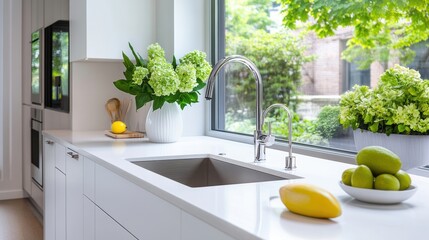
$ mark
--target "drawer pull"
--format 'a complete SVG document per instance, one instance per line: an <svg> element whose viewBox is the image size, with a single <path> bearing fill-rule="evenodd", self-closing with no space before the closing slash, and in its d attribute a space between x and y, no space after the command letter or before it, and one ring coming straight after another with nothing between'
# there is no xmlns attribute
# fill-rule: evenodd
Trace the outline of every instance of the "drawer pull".
<svg viewBox="0 0 429 240"><path fill-rule="evenodd" d="M50 145L53 145L55 143L53 141L47 140L46 143Z"/></svg>
<svg viewBox="0 0 429 240"><path fill-rule="evenodd" d="M79 155L72 152L67 152L68 156L69 154L71 158L75 159L79 159Z"/></svg>

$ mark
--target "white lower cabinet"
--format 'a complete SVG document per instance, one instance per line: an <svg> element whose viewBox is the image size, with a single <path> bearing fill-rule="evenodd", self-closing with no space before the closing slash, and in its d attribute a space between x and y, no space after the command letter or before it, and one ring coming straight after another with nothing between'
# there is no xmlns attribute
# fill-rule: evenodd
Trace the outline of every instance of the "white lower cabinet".
<svg viewBox="0 0 429 240"><path fill-rule="evenodd" d="M67 240L79 240L83 239L83 166L84 158L80 155L70 149L66 149L66 163L65 161L66 169L66 230Z"/></svg>
<svg viewBox="0 0 429 240"><path fill-rule="evenodd" d="M54 142L46 137L44 144L44 195L45 193L44 232L45 240L82 240L83 236L83 157L68 149L68 153L72 152L74 154L66 154L66 148L60 144Z"/></svg>
<svg viewBox="0 0 429 240"><path fill-rule="evenodd" d="M66 177L64 173L57 169L55 169L55 204L54 208L55 216L55 240L65 240L66 238Z"/></svg>
<svg viewBox="0 0 429 240"><path fill-rule="evenodd" d="M222 232L208 224L183 211L182 212L182 216L181 220L182 224L181 239L184 240L203 240L201 239L208 240L235 240L231 237Z"/></svg>
<svg viewBox="0 0 429 240"><path fill-rule="evenodd" d="M84 224L83 233L83 240L95 240L95 204L89 199L85 196L83 196L83 206L84 204L83 213L84 213L83 217L83 226Z"/></svg>
<svg viewBox="0 0 429 240"><path fill-rule="evenodd" d="M138 238L136 238L125 229L99 208L95 206L95 240L135 240Z"/></svg>
<svg viewBox="0 0 429 240"><path fill-rule="evenodd" d="M109 215L118 222L131 233L139 239L164 240L166 239L171 240L180 239L180 220L181 210L173 205L149 192L137 185L105 168L96 164L95 175L95 203Z"/></svg>
<svg viewBox="0 0 429 240"><path fill-rule="evenodd" d="M127 179L98 164L72 150L50 140L46 139L45 150L45 227L45 240L144 240L148 239L153 240L234 240L230 236L199 219L183 211L179 208L155 195Z"/></svg>
<svg viewBox="0 0 429 240"><path fill-rule="evenodd" d="M56 202L55 189L56 180L55 182L56 172L54 159L55 157L55 143L50 139L44 137L43 144L43 155L45 160L43 165L44 169L43 179L44 187L44 240L55 240L55 208Z"/></svg>
<svg viewBox="0 0 429 240"><path fill-rule="evenodd" d="M83 240L135 240L137 239L119 224L93 203L90 199L83 195L84 209L84 217L83 221L84 225L83 234Z"/></svg>

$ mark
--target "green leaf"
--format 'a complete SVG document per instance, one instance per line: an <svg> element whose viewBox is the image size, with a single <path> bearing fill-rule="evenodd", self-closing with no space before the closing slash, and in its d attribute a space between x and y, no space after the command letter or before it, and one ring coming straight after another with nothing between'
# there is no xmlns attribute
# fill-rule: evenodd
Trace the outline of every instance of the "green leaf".
<svg viewBox="0 0 429 240"><path fill-rule="evenodd" d="M149 85L147 81L144 81L142 84L142 92L148 93L149 94L153 94L154 92L154 91L150 85Z"/></svg>
<svg viewBox="0 0 429 240"><path fill-rule="evenodd" d="M152 97L150 95L146 94L139 94L135 96L136 104L136 110L137 110L142 107L147 103L151 101L152 99Z"/></svg>
<svg viewBox="0 0 429 240"><path fill-rule="evenodd" d="M190 92L189 94L189 98L192 103L197 103L198 101L198 94L195 92Z"/></svg>
<svg viewBox="0 0 429 240"><path fill-rule="evenodd" d="M364 123L368 123L372 122L373 117L370 115L366 115L364 121Z"/></svg>
<svg viewBox="0 0 429 240"><path fill-rule="evenodd" d="M417 96L417 93L415 88L414 87L410 87L409 89L408 87L408 92L413 96Z"/></svg>
<svg viewBox="0 0 429 240"><path fill-rule="evenodd" d="M126 70L124 73L125 78L128 80L132 80L132 76L134 72L135 67L134 65L129 58L124 52L122 52L123 58L123 65L125 66Z"/></svg>
<svg viewBox="0 0 429 240"><path fill-rule="evenodd" d="M197 81L198 85L192 89L194 90L192 91L198 91L202 89L206 86L206 82L205 84L202 80L201 81L198 77Z"/></svg>
<svg viewBox="0 0 429 240"><path fill-rule="evenodd" d="M118 80L113 83L115 86L117 88L122 91L133 95L138 95L140 92L141 94L141 87L137 85L136 85L131 82L130 81L121 79L122 80Z"/></svg>
<svg viewBox="0 0 429 240"><path fill-rule="evenodd" d="M123 60L124 60L123 63L126 68L126 70L132 70L136 67L134 65L129 58L124 52L122 52Z"/></svg>
<svg viewBox="0 0 429 240"><path fill-rule="evenodd" d="M128 70L127 70L124 72L123 73L127 81L132 81L133 76L134 72L134 69L130 69Z"/></svg>
<svg viewBox="0 0 429 240"><path fill-rule="evenodd" d="M176 70L177 65L177 61L175 56L173 54L173 58L172 65L174 70Z"/></svg>
<svg viewBox="0 0 429 240"><path fill-rule="evenodd" d="M165 99L162 97L154 97L153 108L154 111L161 108L164 104L165 103Z"/></svg>
<svg viewBox="0 0 429 240"><path fill-rule="evenodd" d="M369 130L372 132L377 132L378 130L379 123L377 122L369 126Z"/></svg>
<svg viewBox="0 0 429 240"><path fill-rule="evenodd" d="M405 125L404 124L400 124L399 126L398 124L398 132L401 133L405 131L406 129Z"/></svg>
<svg viewBox="0 0 429 240"><path fill-rule="evenodd" d="M176 102L179 98L180 94L178 91L176 94L172 94L168 96L165 97L165 101L169 102L167 103L172 103Z"/></svg>
<svg viewBox="0 0 429 240"><path fill-rule="evenodd" d="M131 93L133 92L130 88L130 81L122 79L120 80L116 80L118 81L113 82L113 86L114 84L116 88L122 91L133 95L136 95Z"/></svg>
<svg viewBox="0 0 429 240"><path fill-rule="evenodd" d="M136 61L136 65L139 66L143 66L143 62L141 61L141 57L138 55L136 53L134 49L131 44L130 42L129 45L129 46L131 50L133 55L134 55Z"/></svg>
<svg viewBox="0 0 429 240"><path fill-rule="evenodd" d="M182 102L182 103L179 104L179 105L182 110L186 107L187 103Z"/></svg>
<svg viewBox="0 0 429 240"><path fill-rule="evenodd" d="M181 102L183 102L190 103L192 100L189 94L181 94L180 97Z"/></svg>

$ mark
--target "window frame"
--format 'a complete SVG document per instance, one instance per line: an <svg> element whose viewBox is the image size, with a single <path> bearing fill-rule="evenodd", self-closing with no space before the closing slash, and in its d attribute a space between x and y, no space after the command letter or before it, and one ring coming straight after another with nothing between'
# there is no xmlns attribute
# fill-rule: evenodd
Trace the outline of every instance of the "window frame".
<svg viewBox="0 0 429 240"><path fill-rule="evenodd" d="M222 77L218 77L215 84L213 99L210 101L206 101L206 135L212 137L250 144L254 144L253 136L246 134L219 130L219 125L220 119L216 119L216 114L224 106L217 100L224 96L224 81ZM219 30L225 28L225 0L211 0L210 9L210 27L211 27L209 39L211 40L210 49L211 60L213 65L220 59L226 56L224 50L225 44L225 38L224 31ZM355 164L355 158L356 152L344 150L328 148L315 145L310 145L293 142L293 153L305 155L318 158L353 164ZM287 152L288 150L288 146L287 141L277 138L275 144L269 148ZM299 157L298 159L298 168L299 166Z"/></svg>

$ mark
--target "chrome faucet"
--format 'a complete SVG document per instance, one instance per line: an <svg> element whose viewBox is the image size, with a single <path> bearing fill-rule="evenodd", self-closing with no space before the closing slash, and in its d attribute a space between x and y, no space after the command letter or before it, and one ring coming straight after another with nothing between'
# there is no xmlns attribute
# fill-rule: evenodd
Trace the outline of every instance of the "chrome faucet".
<svg viewBox="0 0 429 240"><path fill-rule="evenodd" d="M287 112L288 116L288 147L289 147L288 151L288 155L285 159L285 169L290 170L296 168L296 160L295 156L292 156L292 116L290 111L284 104L280 104L276 103L271 105L263 112L262 125L264 124L264 121L268 112L272 109L276 107L282 108L283 109ZM272 141L275 141L274 136L271 136L271 124L269 124L269 137L273 138Z"/></svg>
<svg viewBox="0 0 429 240"><path fill-rule="evenodd" d="M265 147L273 144L272 137L268 135L263 134L262 129L262 102L263 94L262 79L260 74L255 64L251 61L245 57L238 55L233 55L222 59L216 64L211 72L207 82L207 85L205 97L208 101L212 99L214 85L218 72L226 65L231 62L236 62L241 63L248 67L251 71L255 77L256 89L256 129L254 133L254 162L260 162L265 160Z"/></svg>

